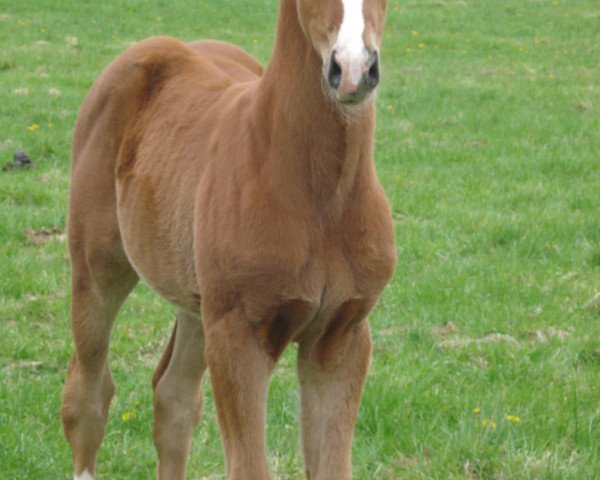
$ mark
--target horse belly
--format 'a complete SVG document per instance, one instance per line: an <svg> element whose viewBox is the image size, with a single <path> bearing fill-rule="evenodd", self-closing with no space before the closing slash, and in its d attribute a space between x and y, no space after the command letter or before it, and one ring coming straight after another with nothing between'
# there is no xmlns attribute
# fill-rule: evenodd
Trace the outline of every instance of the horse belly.
<svg viewBox="0 0 600 480"><path fill-rule="evenodd" d="M185 188L177 188L154 181L151 175L133 174L118 181L117 192L119 225L125 251L133 267L145 282L167 300L178 307L195 314L199 313L199 288L195 268L193 242L193 191ZM164 178L174 178L164 174Z"/></svg>

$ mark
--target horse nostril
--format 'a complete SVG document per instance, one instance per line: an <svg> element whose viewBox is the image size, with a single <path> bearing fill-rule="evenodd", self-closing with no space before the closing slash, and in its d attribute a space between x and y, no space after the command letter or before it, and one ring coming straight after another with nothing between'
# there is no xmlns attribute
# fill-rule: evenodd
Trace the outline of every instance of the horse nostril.
<svg viewBox="0 0 600 480"><path fill-rule="evenodd" d="M332 88L337 89L341 82L342 75L342 71L341 67L337 62L335 58L335 51L333 51L330 58L329 69L328 73L327 78L329 84Z"/></svg>
<svg viewBox="0 0 600 480"><path fill-rule="evenodd" d="M369 59L370 66L367 73L366 80L367 85L371 88L375 88L378 84L380 79L380 74L378 52L372 52Z"/></svg>

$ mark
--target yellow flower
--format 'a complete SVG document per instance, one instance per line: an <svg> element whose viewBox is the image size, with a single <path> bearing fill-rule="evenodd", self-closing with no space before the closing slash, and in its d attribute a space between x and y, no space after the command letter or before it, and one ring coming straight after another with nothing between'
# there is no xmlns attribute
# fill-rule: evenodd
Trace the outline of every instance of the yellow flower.
<svg viewBox="0 0 600 480"><path fill-rule="evenodd" d="M421 49L425 48L425 43L419 43L418 46L419 49Z"/></svg>
<svg viewBox="0 0 600 480"><path fill-rule="evenodd" d="M418 36L418 32L416 31L412 31L412 35L413 37L417 37Z"/></svg>
<svg viewBox="0 0 600 480"><path fill-rule="evenodd" d="M484 428L489 429L495 430L497 426L496 422L492 420L483 419L481 422L481 424Z"/></svg>
<svg viewBox="0 0 600 480"><path fill-rule="evenodd" d="M514 424L519 423L522 421L520 417L515 415L506 415L506 420Z"/></svg>
<svg viewBox="0 0 600 480"><path fill-rule="evenodd" d="M478 414L482 413L481 412L481 409L478 407L477 407L473 409L473 413Z"/></svg>
<svg viewBox="0 0 600 480"><path fill-rule="evenodd" d="M127 422L136 417L136 412L132 410L133 411L125 411L121 416L123 422Z"/></svg>
<svg viewBox="0 0 600 480"><path fill-rule="evenodd" d="M48 128L54 128L55 124L51 122L47 124Z"/></svg>
<svg viewBox="0 0 600 480"><path fill-rule="evenodd" d="M27 126L27 128L28 132L32 133L40 129L40 126L36 123L32 123L31 125Z"/></svg>

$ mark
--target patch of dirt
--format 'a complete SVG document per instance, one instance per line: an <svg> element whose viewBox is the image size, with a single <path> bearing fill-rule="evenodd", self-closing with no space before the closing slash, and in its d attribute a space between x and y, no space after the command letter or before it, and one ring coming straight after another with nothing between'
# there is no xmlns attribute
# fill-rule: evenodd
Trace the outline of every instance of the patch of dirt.
<svg viewBox="0 0 600 480"><path fill-rule="evenodd" d="M489 141L486 139L479 139L477 140L473 140L466 143L467 146L473 148L484 148L488 145Z"/></svg>
<svg viewBox="0 0 600 480"><path fill-rule="evenodd" d="M3 140L5 141L0 142L0 150L3 150L11 148L14 144L15 143L14 141L10 139Z"/></svg>
<svg viewBox="0 0 600 480"><path fill-rule="evenodd" d="M432 328L431 331L434 335L439 336L447 335L453 333L457 331L457 328L454 322L451 321L442 326L437 326Z"/></svg>
<svg viewBox="0 0 600 480"><path fill-rule="evenodd" d="M40 361L30 360L17 360L3 366L2 370L8 371L21 370L38 370L42 368L44 364Z"/></svg>
<svg viewBox="0 0 600 480"><path fill-rule="evenodd" d="M63 243L66 239L66 234L65 230L59 227L50 227L52 228L43 227L38 229L28 228L24 229L23 232L27 237L32 244L36 246L40 246L48 242L55 240Z"/></svg>
<svg viewBox="0 0 600 480"><path fill-rule="evenodd" d="M413 124L407 119L401 119L396 122L397 129L400 131L404 132L408 132L412 130L413 128Z"/></svg>
<svg viewBox="0 0 600 480"><path fill-rule="evenodd" d="M480 368L486 371L489 367L489 361L485 358L481 356L476 356L473 360L475 364L476 365Z"/></svg>
<svg viewBox="0 0 600 480"><path fill-rule="evenodd" d="M162 354L167 347L169 337L165 337L162 341L152 341L142 348L138 355L139 360L140 359L141 363L150 367L156 367Z"/></svg>
<svg viewBox="0 0 600 480"><path fill-rule="evenodd" d="M577 104L576 109L581 113L586 113L592 110L593 107L591 102L589 101L581 101Z"/></svg>
<svg viewBox="0 0 600 480"><path fill-rule="evenodd" d="M590 309L599 310L600 312L600 292L598 292L593 296L584 304L584 308L586 309Z"/></svg>
<svg viewBox="0 0 600 480"><path fill-rule="evenodd" d="M408 454L397 458L393 463L397 466L403 469L414 469L419 463L419 459L417 455L412 454Z"/></svg>
<svg viewBox="0 0 600 480"><path fill-rule="evenodd" d="M24 96L29 95L29 89L24 87L19 87L21 88L17 88L12 91L12 94L16 96Z"/></svg>
<svg viewBox="0 0 600 480"><path fill-rule="evenodd" d="M555 339L562 341L566 339L571 336L571 332L553 327L547 327L549 328L537 330L529 333L529 338L534 341L541 343L548 343L550 340Z"/></svg>
<svg viewBox="0 0 600 480"><path fill-rule="evenodd" d="M458 348L468 346L473 344L478 345L502 342L518 345L522 342L510 335L499 333L494 333L480 338L453 336L440 340L437 346L448 348ZM564 341L572 336L572 331L567 330L554 327L549 327L532 331L526 334L527 341L535 343L547 343L553 340ZM451 322L443 326L432 328L432 333L437 336L446 336L455 333L457 327ZM476 359L477 363L483 368L487 368L487 361L484 359ZM600 291L594 298L598 303L598 308L600 308Z"/></svg>
<svg viewBox="0 0 600 480"><path fill-rule="evenodd" d="M477 345L504 342L518 345L519 342L513 337L511 335L498 333L494 333L481 338L461 337L456 337L443 340L437 344L441 347L445 347L452 348L463 347L474 344Z"/></svg>
<svg viewBox="0 0 600 480"><path fill-rule="evenodd" d="M498 77L501 73L498 69L494 68L484 68L482 72L484 76Z"/></svg>
<svg viewBox="0 0 600 480"><path fill-rule="evenodd" d="M406 334L406 327L390 327L380 330L379 329L379 334L384 335L382 336L393 335L397 335Z"/></svg>
<svg viewBox="0 0 600 480"><path fill-rule="evenodd" d="M572 271L564 274L559 277L559 280L561 284L568 282L577 278L580 276L580 273L576 271Z"/></svg>

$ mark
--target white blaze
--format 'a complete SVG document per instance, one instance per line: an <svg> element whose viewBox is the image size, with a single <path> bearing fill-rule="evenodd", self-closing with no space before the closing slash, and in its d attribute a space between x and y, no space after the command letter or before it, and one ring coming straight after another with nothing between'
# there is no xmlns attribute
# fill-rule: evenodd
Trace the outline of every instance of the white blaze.
<svg viewBox="0 0 600 480"><path fill-rule="evenodd" d="M350 81L354 84L358 84L362 75L362 66L366 60L367 53L365 47L363 39L364 26L363 7L363 0L341 0L343 5L343 18L334 48L338 53L340 59L345 60L350 67L349 71Z"/></svg>

